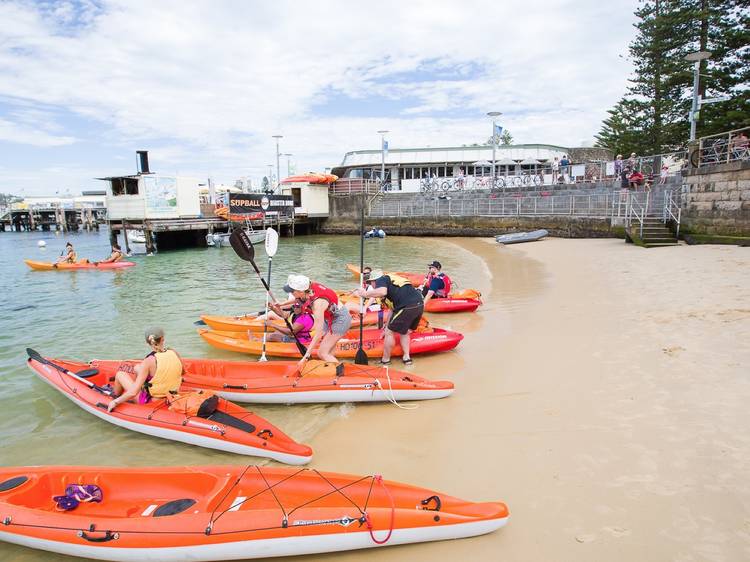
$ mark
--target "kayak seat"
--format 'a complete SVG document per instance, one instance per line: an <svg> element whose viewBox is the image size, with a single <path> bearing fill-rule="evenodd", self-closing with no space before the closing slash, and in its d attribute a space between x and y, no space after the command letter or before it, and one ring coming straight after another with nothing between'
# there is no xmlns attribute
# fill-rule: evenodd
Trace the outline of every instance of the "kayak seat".
<svg viewBox="0 0 750 562"><path fill-rule="evenodd" d="M153 513L153 517L159 517L175 515L183 512L195 504L197 500L186 498L182 499L174 500L160 506Z"/></svg>
<svg viewBox="0 0 750 562"><path fill-rule="evenodd" d="M28 481L28 476L19 476L0 482L0 492L5 492L14 489Z"/></svg>
<svg viewBox="0 0 750 562"><path fill-rule="evenodd" d="M256 428L253 424L244 421L224 412L217 410L206 418L204 419L215 421L224 425L233 427L242 431L249 433L254 433Z"/></svg>

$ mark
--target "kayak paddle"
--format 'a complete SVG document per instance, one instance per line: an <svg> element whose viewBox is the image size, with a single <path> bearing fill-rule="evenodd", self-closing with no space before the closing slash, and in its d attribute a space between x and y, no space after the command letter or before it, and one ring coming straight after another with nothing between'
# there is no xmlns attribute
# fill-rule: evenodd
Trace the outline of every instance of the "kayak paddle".
<svg viewBox="0 0 750 562"><path fill-rule="evenodd" d="M246 232L241 228L234 229L229 238L231 246L239 257L244 260L250 262L268 294L272 302L276 304L277 302L268 284L261 274L258 267L254 261L254 248ZM284 318L285 324L294 338L297 348L303 357L307 354L307 349L299 340L290 323L288 318Z"/></svg>
<svg viewBox="0 0 750 562"><path fill-rule="evenodd" d="M269 227L266 229L265 248L268 259L268 270L267 283L270 287L271 277L272 259L276 254L278 247L278 234L273 228ZM265 350L266 352L267 326L267 320L269 300L269 294L267 291L266 296L264 322L263 338L262 345L262 353L259 361L267 361Z"/></svg>
<svg viewBox="0 0 750 562"><path fill-rule="evenodd" d="M69 376L104 394L111 396L112 392L86 380L87 378L98 374L98 369L88 369L75 373L64 368L48 360L42 356L36 351L28 347L26 351L30 360L31 360L48 365Z"/></svg>
<svg viewBox="0 0 750 562"><path fill-rule="evenodd" d="M363 326L364 304L364 298L360 295L359 304L359 319L360 323L359 330L359 345L355 357L354 363L358 365L368 365L368 359L367 355L363 348ZM363 192L362 199L360 229L360 282L359 286L361 290L364 285L364 276L363 272L364 266L364 240L365 216L364 212L365 200L365 195Z"/></svg>

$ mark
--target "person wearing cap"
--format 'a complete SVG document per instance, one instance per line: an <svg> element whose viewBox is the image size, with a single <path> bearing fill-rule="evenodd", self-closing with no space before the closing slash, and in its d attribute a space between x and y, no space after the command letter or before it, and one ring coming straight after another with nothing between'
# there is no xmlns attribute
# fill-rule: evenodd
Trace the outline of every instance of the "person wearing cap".
<svg viewBox="0 0 750 562"><path fill-rule="evenodd" d="M452 283L449 277L441 271L441 262L434 261L428 265L428 273L423 284L420 288L423 294L425 306L431 298L445 298L449 296Z"/></svg>
<svg viewBox="0 0 750 562"><path fill-rule="evenodd" d="M110 413L119 405L138 396L139 402L146 403L152 398L165 398L171 393L177 393L181 385L184 368L180 356L173 350L165 347L164 342L165 338L163 329L156 327L145 330L145 340L152 351L130 372L121 369L115 375L113 394L115 398L109 402L107 409Z"/></svg>
<svg viewBox="0 0 750 562"><path fill-rule="evenodd" d="M405 365L412 365L410 354L410 333L418 327L424 310L423 298L419 290L412 286L409 280L394 274L386 275L380 270L373 270L365 280L369 284L367 288L359 287L353 291L354 295L366 298L385 298L392 311L390 319L384 331L384 348L381 364L386 365L390 363L392 350L395 345L395 333L399 334L400 341L403 353L402 360Z"/></svg>
<svg viewBox="0 0 750 562"><path fill-rule="evenodd" d="M311 331L314 325L314 320L312 315L308 312L303 312L302 307L303 303L299 300L295 300L290 311L281 310L284 318L290 318L290 322L292 327L292 332L284 325L279 325L271 322L267 325L277 332L268 334L267 339L270 341L278 341L288 343L295 341L293 333L301 343L307 346L312 341Z"/></svg>
<svg viewBox="0 0 750 562"><path fill-rule="evenodd" d="M352 318L346 307L340 305L338 297L335 291L321 284L311 281L307 276L291 274L288 278L284 290L292 295L292 299L284 303L279 303L272 305L273 312L280 315L284 306L291 304L296 300L300 300L302 304L301 312L311 314L314 320L313 331L313 336L308 346L307 352L299 362L300 370L317 347L317 356L322 360L332 362L339 362L334 353L336 343L344 336L351 326Z"/></svg>

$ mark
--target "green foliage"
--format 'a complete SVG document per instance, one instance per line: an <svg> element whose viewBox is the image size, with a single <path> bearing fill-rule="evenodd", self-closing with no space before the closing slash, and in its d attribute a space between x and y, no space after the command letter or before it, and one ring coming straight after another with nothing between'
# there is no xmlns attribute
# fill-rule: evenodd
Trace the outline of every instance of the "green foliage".
<svg viewBox="0 0 750 562"><path fill-rule="evenodd" d="M626 94L609 112L597 137L597 146L609 148L618 153L651 154L675 150L687 143L690 125L687 117L692 101L693 65L683 59L688 52L707 50L713 52L710 60L701 62L701 94L705 97L731 95L731 101L704 105L701 110L697 136L704 136L750 125L750 14L746 0L642 0L635 13L638 18L636 36L630 45L629 52L635 71Z"/></svg>

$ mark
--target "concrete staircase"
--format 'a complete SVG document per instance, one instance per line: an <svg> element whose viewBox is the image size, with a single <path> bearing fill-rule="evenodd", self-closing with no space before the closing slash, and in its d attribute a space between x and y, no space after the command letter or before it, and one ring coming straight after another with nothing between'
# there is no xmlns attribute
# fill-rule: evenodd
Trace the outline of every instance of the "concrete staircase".
<svg viewBox="0 0 750 562"><path fill-rule="evenodd" d="M674 234L664 223L660 216L646 216L644 220L642 238L640 234L640 224L634 223L631 227L629 234L633 242L647 248L655 247L672 246L677 245L678 241Z"/></svg>

